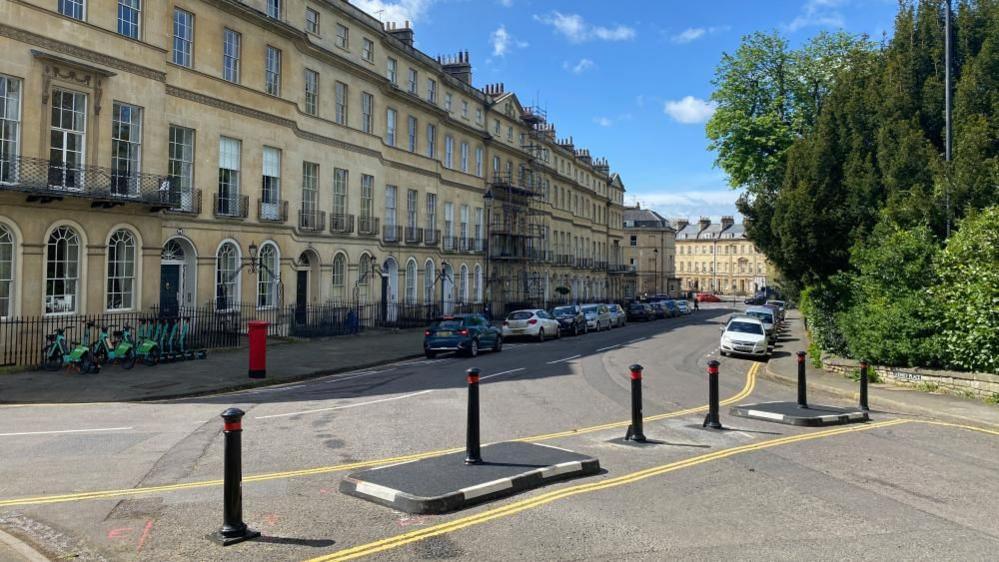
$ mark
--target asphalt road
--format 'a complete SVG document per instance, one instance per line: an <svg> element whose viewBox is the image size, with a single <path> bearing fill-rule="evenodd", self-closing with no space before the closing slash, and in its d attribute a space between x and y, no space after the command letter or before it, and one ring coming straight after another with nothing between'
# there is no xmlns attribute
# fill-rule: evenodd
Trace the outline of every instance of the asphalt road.
<svg viewBox="0 0 999 562"><path fill-rule="evenodd" d="M705 365L710 358L721 359L721 397L730 403L794 399L793 390L757 379L758 362L716 356L719 327L730 311L718 304L685 317L542 343L508 343L502 353L412 361L278 387L162 403L3 407L0 434L0 527L45 548L54 557L76 554L78 560L302 560L333 555L382 559L553 560L707 558L782 559L816 558L990 559L999 545L999 477L998 433L929 423L897 413L872 413L873 423L832 429L797 428L722 416L727 432L701 430L707 393ZM338 482L349 470L392 463L463 446L466 396L464 372L470 365L482 369L482 439L486 442L525 438L599 457L605 473L588 479L567 482L445 516L409 516L338 493ZM221 524L222 424L218 414L230 405L245 409L243 440L244 517L264 538L223 549L204 538ZM642 447L622 444L630 405L628 365L644 365L646 435L663 443ZM782 341L775 353L797 351L798 342ZM810 401L837 404L837 400L812 394Z"/></svg>

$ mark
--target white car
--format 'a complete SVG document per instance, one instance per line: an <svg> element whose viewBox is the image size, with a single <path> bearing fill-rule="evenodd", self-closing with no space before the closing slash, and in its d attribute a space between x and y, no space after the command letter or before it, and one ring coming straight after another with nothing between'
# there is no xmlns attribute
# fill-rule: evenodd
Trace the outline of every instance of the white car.
<svg viewBox="0 0 999 562"><path fill-rule="evenodd" d="M724 356L733 354L760 357L764 357L768 355L769 342L764 323L757 318L750 316L738 316L729 320L728 324L722 328L722 334L720 340L720 353Z"/></svg>
<svg viewBox="0 0 999 562"><path fill-rule="evenodd" d="M603 304L589 304L583 306L583 311L586 321L587 329L592 330L600 331L605 329L610 331L613 321L607 305Z"/></svg>
<svg viewBox="0 0 999 562"><path fill-rule="evenodd" d="M502 334L504 339L516 337L527 337L534 338L541 342L547 337L560 338L560 328L558 320L542 309L525 309L510 312L502 324Z"/></svg>

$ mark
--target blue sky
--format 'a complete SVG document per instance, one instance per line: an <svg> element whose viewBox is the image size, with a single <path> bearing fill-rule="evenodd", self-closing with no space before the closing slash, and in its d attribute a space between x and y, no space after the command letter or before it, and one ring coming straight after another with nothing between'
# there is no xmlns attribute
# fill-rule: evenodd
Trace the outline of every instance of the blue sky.
<svg viewBox="0 0 999 562"><path fill-rule="evenodd" d="M588 147L593 155L606 157L625 182L628 202L639 201L669 217L734 214L737 192L728 188L723 172L713 166L715 155L708 151L703 122L711 115L711 78L722 53L736 50L741 36L757 30L779 30L796 45L822 30L842 29L879 38L890 28L897 8L896 0L750 0L736 1L620 0L613 2L586 0L353 0L354 4L385 21L413 20L417 47L431 56L470 51L475 86L501 81L525 103L545 107L560 136L573 136L577 147Z"/></svg>

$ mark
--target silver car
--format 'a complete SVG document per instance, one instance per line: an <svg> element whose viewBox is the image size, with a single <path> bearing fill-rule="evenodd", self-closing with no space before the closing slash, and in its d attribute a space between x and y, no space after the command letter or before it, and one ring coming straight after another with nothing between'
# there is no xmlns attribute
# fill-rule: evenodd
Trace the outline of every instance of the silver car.
<svg viewBox="0 0 999 562"><path fill-rule="evenodd" d="M626 325L627 321L627 315L623 308L617 304L608 304L608 309L611 316L613 327L622 327Z"/></svg>
<svg viewBox="0 0 999 562"><path fill-rule="evenodd" d="M588 330L610 330L612 323L611 315L607 305L603 304L591 304L583 306L583 312L586 320Z"/></svg>

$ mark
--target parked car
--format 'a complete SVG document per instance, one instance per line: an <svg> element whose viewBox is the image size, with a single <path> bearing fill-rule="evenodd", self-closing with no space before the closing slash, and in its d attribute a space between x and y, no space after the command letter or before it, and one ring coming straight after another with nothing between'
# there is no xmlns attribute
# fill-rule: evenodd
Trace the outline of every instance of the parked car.
<svg viewBox="0 0 999 562"><path fill-rule="evenodd" d="M426 357L433 358L439 353L452 351L466 354L472 357L476 357L481 349L490 349L497 352L502 350L503 338L500 330L491 324L480 314L463 314L443 317L435 321L425 330L423 343Z"/></svg>
<svg viewBox="0 0 999 562"><path fill-rule="evenodd" d="M758 357L766 357L769 351L766 329L763 322L757 318L749 316L739 316L731 318L726 326L722 328L722 333L719 346L721 355L725 356L733 354L748 355Z"/></svg>
<svg viewBox="0 0 999 562"><path fill-rule="evenodd" d="M626 313L628 321L648 321L652 319L652 316L646 305L640 302L630 302L627 307Z"/></svg>
<svg viewBox="0 0 999 562"><path fill-rule="evenodd" d="M699 302L720 302L720 298L712 293L701 292L696 294L695 299Z"/></svg>
<svg viewBox="0 0 999 562"><path fill-rule="evenodd" d="M768 300L764 305L771 306L776 306L781 322L785 319L786 305L785 301L777 300Z"/></svg>
<svg viewBox="0 0 999 562"><path fill-rule="evenodd" d="M679 308L673 300L662 300L661 303L664 307L670 317L677 317L681 315Z"/></svg>
<svg viewBox="0 0 999 562"><path fill-rule="evenodd" d="M668 313L665 309L660 303L656 302L645 302L645 306L650 309L651 319L662 319L668 317Z"/></svg>
<svg viewBox="0 0 999 562"><path fill-rule="evenodd" d="M591 304L582 306L588 329L592 329L598 331L611 328L611 317L607 305L601 304Z"/></svg>
<svg viewBox="0 0 999 562"><path fill-rule="evenodd" d="M685 315L691 313L692 311L686 300L680 300L675 301L678 309L679 309L681 313Z"/></svg>
<svg viewBox="0 0 999 562"><path fill-rule="evenodd" d="M550 314L559 322L559 326L561 333L576 335L587 333L587 323L581 306L577 305L564 305L553 308Z"/></svg>
<svg viewBox="0 0 999 562"><path fill-rule="evenodd" d="M622 327L626 325L627 321L627 315L624 309L618 304L609 304L608 307L614 327Z"/></svg>
<svg viewBox="0 0 999 562"><path fill-rule="evenodd" d="M560 338L560 326L558 320L542 309L525 309L510 312L502 324L502 334L504 338L523 337L535 338L538 342L543 342L547 336Z"/></svg>
<svg viewBox="0 0 999 562"><path fill-rule="evenodd" d="M776 316L774 311L770 308L763 306L751 306L746 309L745 315L759 319L763 323L767 335L771 342L775 341L776 333Z"/></svg>

